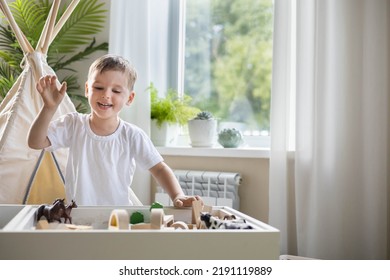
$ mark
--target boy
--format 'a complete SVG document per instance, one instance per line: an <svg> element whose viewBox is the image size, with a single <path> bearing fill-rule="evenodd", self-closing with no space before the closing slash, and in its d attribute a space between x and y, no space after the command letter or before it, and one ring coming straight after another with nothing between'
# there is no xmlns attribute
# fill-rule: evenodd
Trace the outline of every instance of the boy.
<svg viewBox="0 0 390 280"><path fill-rule="evenodd" d="M88 75L88 80L85 85L85 93L91 108L91 114L70 113L52 122L52 117L63 99L66 91L66 82L57 88L55 76L44 76L37 83L37 89L43 100L44 105L31 126L28 137L28 145L34 149L45 149L49 151L64 147L69 147L68 163L66 169L65 180L67 201L75 200L79 205L132 205L130 187L135 169L136 162L143 168L149 170L154 177L165 189L170 196L176 207L183 207L190 206L193 200L200 200L199 196L185 196L171 169L164 163L162 158L144 132L139 128L120 119L118 114L124 106L131 104L135 96L133 89L137 76L136 72L127 60L119 56L111 55L105 55L94 62L90 67Z"/></svg>

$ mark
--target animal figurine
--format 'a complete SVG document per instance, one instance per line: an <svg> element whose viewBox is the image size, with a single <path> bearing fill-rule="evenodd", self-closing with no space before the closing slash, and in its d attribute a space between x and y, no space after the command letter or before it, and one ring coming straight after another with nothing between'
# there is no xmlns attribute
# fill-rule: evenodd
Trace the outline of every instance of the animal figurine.
<svg viewBox="0 0 390 280"><path fill-rule="evenodd" d="M222 220L217 218L213 216L209 213L201 213L200 218L200 219L208 229L253 229L253 227L247 224L245 220L242 219L238 220Z"/></svg>
<svg viewBox="0 0 390 280"><path fill-rule="evenodd" d="M61 199L57 198L53 203L52 205L46 205L44 204L39 206L37 210L37 214L36 217L38 222L42 217L43 216L46 218L49 223L56 221L60 223L62 223L61 217L62 218L63 218L65 224L68 220L70 224L71 222L72 224L72 219L70 215L71 212L73 208L77 208L78 207L75 201L73 200L69 204L65 206L65 202L64 204L65 199Z"/></svg>
<svg viewBox="0 0 390 280"><path fill-rule="evenodd" d="M75 201L73 199L67 206L66 204L65 211L64 211L62 216L64 219L64 223L66 223L68 219L69 221L69 223L72 224L72 216L71 218L70 214L73 208L77 208L78 207Z"/></svg>
<svg viewBox="0 0 390 280"><path fill-rule="evenodd" d="M229 215L225 215L223 218L223 220L236 220L237 219L235 215L233 214Z"/></svg>
<svg viewBox="0 0 390 280"><path fill-rule="evenodd" d="M50 223L54 221L57 221L61 223L61 218L65 212L65 207L64 200L66 199L56 199L53 203L52 205L48 205L44 204L40 205L37 210L37 221L39 221L40 220L43 215L47 220Z"/></svg>

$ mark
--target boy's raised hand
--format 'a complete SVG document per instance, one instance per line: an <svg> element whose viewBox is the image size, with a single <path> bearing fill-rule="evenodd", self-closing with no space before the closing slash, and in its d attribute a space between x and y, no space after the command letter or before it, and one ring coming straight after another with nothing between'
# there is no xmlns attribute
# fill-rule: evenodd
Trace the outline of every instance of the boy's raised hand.
<svg viewBox="0 0 390 280"><path fill-rule="evenodd" d="M57 79L56 76L48 75L41 77L39 81L37 82L36 87L43 100L45 106L49 108L56 108L60 104L63 99L64 98L67 87L66 82L63 82L60 88L57 87L57 82L56 84Z"/></svg>

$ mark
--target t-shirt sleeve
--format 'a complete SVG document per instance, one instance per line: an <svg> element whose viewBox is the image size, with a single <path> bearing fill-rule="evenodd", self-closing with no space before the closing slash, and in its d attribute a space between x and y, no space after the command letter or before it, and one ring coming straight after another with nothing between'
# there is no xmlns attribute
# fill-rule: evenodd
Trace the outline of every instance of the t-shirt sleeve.
<svg viewBox="0 0 390 280"><path fill-rule="evenodd" d="M133 148L135 149L134 154L135 154L136 164L139 165L142 169L147 170L151 168L164 160L153 144L149 137L140 129L135 136Z"/></svg>
<svg viewBox="0 0 390 280"><path fill-rule="evenodd" d="M52 145L45 150L49 151L53 151L62 148L69 147L73 130L73 113L69 113L53 121L49 124L48 133L48 137Z"/></svg>

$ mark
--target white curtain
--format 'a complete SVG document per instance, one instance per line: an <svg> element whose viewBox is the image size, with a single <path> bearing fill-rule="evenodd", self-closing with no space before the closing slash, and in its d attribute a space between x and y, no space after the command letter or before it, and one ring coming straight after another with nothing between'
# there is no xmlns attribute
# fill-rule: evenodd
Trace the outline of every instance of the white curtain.
<svg viewBox="0 0 390 280"><path fill-rule="evenodd" d="M291 0L275 0L274 60L271 111L270 205L269 223L281 230L281 253L324 259L389 259L389 252L390 134L390 0L297 0L296 11Z"/></svg>

